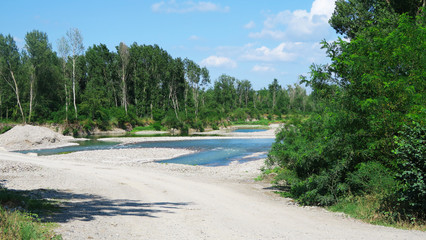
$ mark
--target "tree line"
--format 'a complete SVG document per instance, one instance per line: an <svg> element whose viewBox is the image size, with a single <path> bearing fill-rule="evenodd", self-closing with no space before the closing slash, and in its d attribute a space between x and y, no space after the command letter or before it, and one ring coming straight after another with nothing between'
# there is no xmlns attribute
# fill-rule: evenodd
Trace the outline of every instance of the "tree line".
<svg viewBox="0 0 426 240"><path fill-rule="evenodd" d="M267 89L254 90L250 81L238 79L224 74L211 83L208 69L189 59L174 58L166 51L157 45L141 45L134 43L129 46L121 42L113 52L104 44L93 45L84 50L82 33L77 28L72 28L57 42L58 50L54 51L46 33L36 30L27 33L25 37L25 47L20 51L12 36L0 34L0 119L4 121L73 123L84 122L104 128L115 125L120 126L142 124L141 119L151 119L169 127L179 128L185 125L196 128L217 125L230 120L260 119L266 116L279 118L284 114L292 112L308 112L314 107L305 89L298 85L282 87L275 78Z"/></svg>
<svg viewBox="0 0 426 240"><path fill-rule="evenodd" d="M345 0L337 0L334 13L330 20L330 25L346 38L330 43L324 41L322 45L331 60L330 64L311 66L310 76L301 76L301 82L311 86L316 107L306 121L294 121L292 125L288 125L279 133L269 155L268 162L271 167L276 166L277 175L276 182L284 185L289 188L289 194L303 204L316 205L331 205L340 206L343 210L347 205L350 213L372 221L423 223L426 219L426 185L424 177L426 173L426 129L425 125L426 113L426 16L424 11L425 1Z"/></svg>

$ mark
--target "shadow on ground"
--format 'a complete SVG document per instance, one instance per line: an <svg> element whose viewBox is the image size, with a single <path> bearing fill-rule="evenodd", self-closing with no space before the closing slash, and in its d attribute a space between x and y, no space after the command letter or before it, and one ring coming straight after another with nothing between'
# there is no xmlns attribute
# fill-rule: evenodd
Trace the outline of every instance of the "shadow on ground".
<svg viewBox="0 0 426 240"><path fill-rule="evenodd" d="M173 213L184 206L193 204L186 202L155 202L145 203L137 200L121 199L108 199L101 196L89 194L80 194L64 191L39 189L28 191L22 191L10 190L27 196L33 199L43 199L59 206L53 212L51 211L46 215L44 210L38 213L41 221L46 222L66 223L72 220L89 221L93 220L98 216L135 216L156 218L161 213Z"/></svg>

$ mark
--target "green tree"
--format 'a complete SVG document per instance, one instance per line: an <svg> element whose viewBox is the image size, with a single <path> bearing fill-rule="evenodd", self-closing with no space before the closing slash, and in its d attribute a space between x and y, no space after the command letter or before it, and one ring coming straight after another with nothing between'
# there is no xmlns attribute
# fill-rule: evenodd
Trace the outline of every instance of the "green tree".
<svg viewBox="0 0 426 240"><path fill-rule="evenodd" d="M59 97L60 82L57 80L60 79L60 72L59 61L55 53L53 52L46 33L35 30L26 34L25 39L26 44L25 47L28 57L28 69L30 81L29 88L30 88L29 93L29 120L31 120L33 100L34 102L35 115L41 119L49 119L51 116L51 112L57 111L59 109L60 95Z"/></svg>
<svg viewBox="0 0 426 240"><path fill-rule="evenodd" d="M313 96L318 103L318 109L308 120L296 122L279 133L269 156L269 164L279 164L284 171L278 177L284 179L291 186L291 193L303 203L326 205L332 204L348 194L359 194L372 193L383 196L391 196L398 185L394 177L401 173L396 156L393 152L395 148L394 136L398 136L404 125L413 120L424 126L426 90L425 80L426 58L424 53L426 34L424 17L418 17L416 21L406 15L398 16L398 26L390 31L384 31L380 24L367 27L356 31L356 37L349 42L340 39L333 43L322 42L331 60L331 65L312 66L310 79L302 78L302 82L307 83L313 90Z"/></svg>
<svg viewBox="0 0 426 240"><path fill-rule="evenodd" d="M71 29L67 31L66 36L71 48L72 68L72 86L73 98L73 102L75 113L75 117L77 120L78 113L77 113L76 92L76 61L78 56L83 53L84 49L83 42L83 38L79 29L77 28L71 28Z"/></svg>
<svg viewBox="0 0 426 240"><path fill-rule="evenodd" d="M14 92L16 97L16 101L20 111L22 122L26 122L21 102L20 92L19 81L16 77L17 74L22 68L19 51L17 46L11 35L4 36L0 33L0 73L5 82L9 85Z"/></svg>

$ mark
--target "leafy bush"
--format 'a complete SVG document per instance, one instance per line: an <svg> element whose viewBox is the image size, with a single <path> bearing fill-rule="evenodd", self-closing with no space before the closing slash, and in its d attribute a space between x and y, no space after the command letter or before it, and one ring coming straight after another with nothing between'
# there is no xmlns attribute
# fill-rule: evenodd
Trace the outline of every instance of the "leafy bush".
<svg viewBox="0 0 426 240"><path fill-rule="evenodd" d="M182 124L180 128L181 134L179 135L184 136L188 136L189 134L189 126L185 124Z"/></svg>
<svg viewBox="0 0 426 240"><path fill-rule="evenodd" d="M162 126L160 122L154 122L156 123L152 124L152 127L155 129L153 130L160 131L162 130Z"/></svg>
<svg viewBox="0 0 426 240"><path fill-rule="evenodd" d="M397 204L395 208L403 217L414 221L417 218L426 219L426 147L426 127L417 122L412 122L409 126L405 125L402 131L400 131L398 136L395 136L395 143L397 147L394 151L394 153L397 157L398 165L400 169L396 176L401 183L401 188L397 193Z"/></svg>
<svg viewBox="0 0 426 240"><path fill-rule="evenodd" d="M10 126L6 126L8 125L4 126L1 128L0 129L0 134L2 134L10 130L11 129L13 128Z"/></svg>
<svg viewBox="0 0 426 240"><path fill-rule="evenodd" d="M386 196L390 194L394 191L397 184L394 179L393 173L387 168L380 163L375 161L371 162L362 163L358 164L355 171L348 174L347 181L352 193L365 194L376 194Z"/></svg>

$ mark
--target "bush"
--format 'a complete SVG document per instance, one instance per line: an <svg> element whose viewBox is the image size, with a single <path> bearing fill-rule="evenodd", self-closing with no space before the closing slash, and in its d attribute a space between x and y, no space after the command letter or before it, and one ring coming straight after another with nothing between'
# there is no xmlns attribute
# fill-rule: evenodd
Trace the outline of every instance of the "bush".
<svg viewBox="0 0 426 240"><path fill-rule="evenodd" d="M0 129L0 134L2 134L10 130L11 129L13 128L10 126L5 126L1 128Z"/></svg>
<svg viewBox="0 0 426 240"><path fill-rule="evenodd" d="M189 126L185 124L182 124L180 128L181 134L181 136L188 136L189 134Z"/></svg>
<svg viewBox="0 0 426 240"><path fill-rule="evenodd" d="M413 221L417 218L425 220L426 218L426 184L425 180L426 172L426 127L416 122L412 122L409 126L405 125L402 131L399 132L399 136L395 136L395 143L397 148L393 151L397 158L398 165L400 170L396 175L397 180L401 181L401 188L396 194L397 203L394 207L401 215L402 217Z"/></svg>
<svg viewBox="0 0 426 240"><path fill-rule="evenodd" d="M162 126L160 122L154 122L156 123L152 124L152 127L157 131L161 131L162 130Z"/></svg>
<svg viewBox="0 0 426 240"><path fill-rule="evenodd" d="M378 162L367 162L358 164L355 171L348 174L347 181L350 187L352 193L365 194L376 194L386 196L391 193L395 190L396 183L393 176L393 173L390 172L389 169L384 166Z"/></svg>

